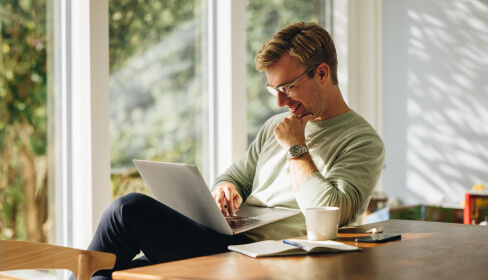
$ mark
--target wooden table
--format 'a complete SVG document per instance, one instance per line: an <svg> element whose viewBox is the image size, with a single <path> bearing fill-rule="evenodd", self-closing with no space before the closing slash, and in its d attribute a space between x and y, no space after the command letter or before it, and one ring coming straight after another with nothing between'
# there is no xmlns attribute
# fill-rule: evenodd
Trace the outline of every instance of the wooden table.
<svg viewBox="0 0 488 280"><path fill-rule="evenodd" d="M282 257L252 258L235 252L231 252L114 272L112 276L115 280L132 279L276 279L412 279L488 279L488 227L457 224L401 220L391 220L352 228L340 229L337 241L365 248L361 251L353 252ZM369 235L365 231L382 225L385 233L402 234L402 239L382 244L356 243L355 237Z"/></svg>

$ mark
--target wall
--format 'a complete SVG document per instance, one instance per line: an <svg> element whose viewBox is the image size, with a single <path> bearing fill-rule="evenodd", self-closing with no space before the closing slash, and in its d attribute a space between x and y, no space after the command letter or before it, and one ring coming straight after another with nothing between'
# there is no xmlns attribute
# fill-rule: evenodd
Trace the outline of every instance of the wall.
<svg viewBox="0 0 488 280"><path fill-rule="evenodd" d="M383 136L386 147L386 158L382 189L390 197L397 197L407 204L426 202L430 200L442 200L446 202L459 203L464 199L464 192L475 184L484 183L488 186L488 1L468 1L382 0L382 40Z"/></svg>

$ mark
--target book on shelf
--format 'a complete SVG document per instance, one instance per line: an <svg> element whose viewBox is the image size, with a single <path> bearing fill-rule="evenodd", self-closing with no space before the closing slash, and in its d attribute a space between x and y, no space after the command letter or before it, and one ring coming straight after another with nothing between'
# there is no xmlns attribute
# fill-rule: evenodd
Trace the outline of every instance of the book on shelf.
<svg viewBox="0 0 488 280"><path fill-rule="evenodd" d="M314 241L294 239L289 239L288 242L295 245L286 244L281 241L269 240L240 245L232 245L228 246L228 249L254 258L263 257L297 255L302 255L320 253L329 253L338 252L357 251L362 250L361 248L349 245L334 241Z"/></svg>

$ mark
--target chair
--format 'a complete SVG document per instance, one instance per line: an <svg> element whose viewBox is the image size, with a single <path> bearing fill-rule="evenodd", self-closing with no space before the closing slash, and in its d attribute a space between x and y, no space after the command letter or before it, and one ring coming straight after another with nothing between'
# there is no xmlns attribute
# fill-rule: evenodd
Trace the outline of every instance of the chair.
<svg viewBox="0 0 488 280"><path fill-rule="evenodd" d="M101 269L111 269L115 264L116 257L114 254L94 251L90 251L58 246L42 243L22 241L0 240L0 271L31 269L66 269L71 271L75 275L77 280L89 280L94 273Z"/></svg>

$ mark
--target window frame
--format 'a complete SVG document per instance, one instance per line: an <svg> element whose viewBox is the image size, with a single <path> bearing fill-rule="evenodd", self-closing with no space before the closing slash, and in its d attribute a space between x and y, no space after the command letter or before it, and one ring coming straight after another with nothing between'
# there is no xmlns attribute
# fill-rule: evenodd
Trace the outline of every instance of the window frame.
<svg viewBox="0 0 488 280"><path fill-rule="evenodd" d="M109 137L108 128L109 124L108 47L108 0L89 0L85 1L53 0L54 26L59 28L54 30L54 98L55 102L54 145L54 184L56 204L55 218L56 222L56 244L78 248L86 248L89 244L103 212L110 202L110 170Z"/></svg>

